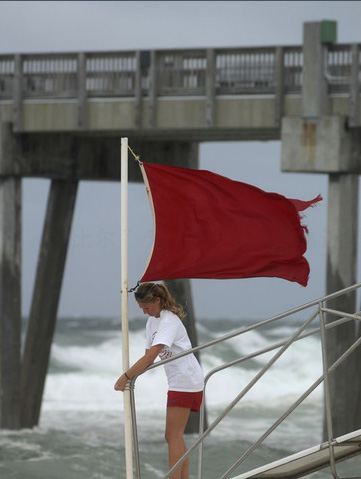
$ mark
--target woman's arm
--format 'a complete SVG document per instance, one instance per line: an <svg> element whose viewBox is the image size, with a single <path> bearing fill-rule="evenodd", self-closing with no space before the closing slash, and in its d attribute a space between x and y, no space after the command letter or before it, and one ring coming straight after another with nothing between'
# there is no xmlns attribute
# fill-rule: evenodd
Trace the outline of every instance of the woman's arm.
<svg viewBox="0 0 361 479"><path fill-rule="evenodd" d="M153 346L145 352L144 356L143 356L130 368L125 373L121 375L114 385L114 389L118 391L124 391L127 382L130 379L144 371L147 367L153 363L160 352L163 349L164 345L160 344L162 345L157 345Z"/></svg>

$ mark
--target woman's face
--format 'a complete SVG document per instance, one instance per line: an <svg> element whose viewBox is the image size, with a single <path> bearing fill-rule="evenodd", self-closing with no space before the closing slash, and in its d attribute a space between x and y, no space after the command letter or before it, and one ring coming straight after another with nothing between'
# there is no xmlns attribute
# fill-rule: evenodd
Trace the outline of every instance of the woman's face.
<svg viewBox="0 0 361 479"><path fill-rule="evenodd" d="M161 308L160 305L160 298L158 297L156 298L155 298L154 302L147 302L137 301L139 306L143 311L143 313L153 317L160 317Z"/></svg>

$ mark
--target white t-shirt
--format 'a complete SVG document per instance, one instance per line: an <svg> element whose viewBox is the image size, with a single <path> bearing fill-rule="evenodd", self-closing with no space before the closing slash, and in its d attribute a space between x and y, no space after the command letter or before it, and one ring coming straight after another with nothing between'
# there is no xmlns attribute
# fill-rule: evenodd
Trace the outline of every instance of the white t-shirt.
<svg viewBox="0 0 361 479"><path fill-rule="evenodd" d="M159 318L153 317L148 318L146 326L146 349L150 349L150 347L161 344L165 345L158 356L163 360L192 348L185 326L177 315L167 310L162 310ZM203 390L204 380L201 367L193 353L163 365L167 376L169 390L189 392L195 392Z"/></svg>

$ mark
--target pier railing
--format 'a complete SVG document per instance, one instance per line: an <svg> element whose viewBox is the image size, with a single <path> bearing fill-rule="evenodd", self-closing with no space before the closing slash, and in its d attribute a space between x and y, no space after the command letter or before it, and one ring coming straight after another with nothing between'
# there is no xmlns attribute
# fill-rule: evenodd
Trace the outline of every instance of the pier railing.
<svg viewBox="0 0 361 479"><path fill-rule="evenodd" d="M167 473L163 479L169 478L179 465L198 448L198 479L202 479L204 441L210 434L241 401L251 389L259 384L262 378L290 348L294 343L317 334L320 339L320 349L321 357L320 370L321 374L275 421L245 452L241 453L238 459L218 479L226 479L233 476L238 467L294 412L319 386L323 386L325 428L327 439L321 446L312 449L325 451L323 458L317 465L304 462L295 476L290 472L288 477L300 477L325 467L330 467L333 478L339 479L336 468L337 462L361 453L359 443L341 444L334 435L332 419L333 415L329 380L330 376L361 344L361 336L355 334L354 342L350 341L348 348L333 363L327 356L328 331L352 321L359 326L361 319L361 313L352 314L336 310L329 307L331 301L346 295L355 294L361 286L361 282L350 287L323 297L250 326L239 329L219 338L168 359L157 362L149 367L145 372L175 360L188 354L202 350L236 337L243 338L247 341L247 334L275 323L284 326L283 319L292 318L295 314L304 313L308 315L302 324L295 326L294 332L289 335L285 334L284 339L264 348L258 350L212 369L205 377L205 398L201 410L199 436L182 457ZM220 373L224 370L251 360L264 357L269 358L254 377L206 429L204 419L207 394L207 385L213 375ZM141 479L141 463L139 453L134 387L137 377L134 377L130 383L133 436L135 459L136 478ZM280 477L286 477L285 473L279 475L271 473L267 475L267 465L264 465L262 475L253 475L252 471L233 478L240 479L261 477L265 479ZM346 446L353 444L354 448L347 453ZM282 467L287 466L287 458L283 459ZM290 456L290 462L291 468L295 456ZM329 319L326 323L326 314ZM293 323L287 322L288 326Z"/></svg>
<svg viewBox="0 0 361 479"><path fill-rule="evenodd" d="M88 97L121 97L187 95L206 95L210 89L217 95L275 94L280 85L284 94L302 94L303 46L285 46L283 47L258 47L236 48L171 50L98 52L0 55L0 100L11 100L20 97L24 99L65 99L78 98L82 94ZM361 83L361 44L338 44L327 46L327 68L325 74L329 81L329 93L349 93L353 79Z"/></svg>

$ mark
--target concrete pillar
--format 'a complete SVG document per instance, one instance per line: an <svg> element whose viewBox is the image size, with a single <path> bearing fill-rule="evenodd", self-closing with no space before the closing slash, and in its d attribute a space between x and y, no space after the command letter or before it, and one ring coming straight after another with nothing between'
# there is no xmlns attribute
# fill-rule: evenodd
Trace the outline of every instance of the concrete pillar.
<svg viewBox="0 0 361 479"><path fill-rule="evenodd" d="M327 293L331 293L356 283L357 271L357 240L358 218L358 188L359 180L358 175L346 174L329 174L328 207L327 261ZM330 377L331 405L333 432L335 437L345 434L361 427L361 418L359 402L361 391L361 386L359 378L359 366L361 359L361 351L357 349ZM357 323L349 322L327 331L327 359L329 364L334 363L357 338ZM353 313L356 309L356 300L355 291L329 302L327 306L331 308ZM335 318L331 316L326 320L331 323ZM324 429L324 439L328 438Z"/></svg>
<svg viewBox="0 0 361 479"><path fill-rule="evenodd" d="M53 180L50 190L40 252L38 261L36 278L24 350L21 380L21 427L32 427L38 424L40 414L43 392L50 354L51 347L56 321L57 311L60 294L68 244L69 239L78 183L74 180Z"/></svg>
<svg viewBox="0 0 361 479"><path fill-rule="evenodd" d="M329 174L328 202L328 218L327 241L327 292L333 292L356 283L357 232L358 228L358 190L359 178L357 174Z"/></svg>
<svg viewBox="0 0 361 479"><path fill-rule="evenodd" d="M328 94L328 87L324 72L326 65L327 44L322 42L322 33L325 23L323 22L308 22L304 23L303 34L303 72L302 95L302 101L303 117L308 118L316 118L320 116L329 114L330 108L330 104Z"/></svg>
<svg viewBox="0 0 361 479"><path fill-rule="evenodd" d="M8 429L18 429L20 425L20 358L21 336L21 179L10 175L12 166L11 131L10 125L0 124L0 427Z"/></svg>
<svg viewBox="0 0 361 479"><path fill-rule="evenodd" d="M20 392L19 384L20 374L21 304L21 180L17 178L0 178L0 389L0 427L8 429L16 429L20 427L19 418Z"/></svg>

